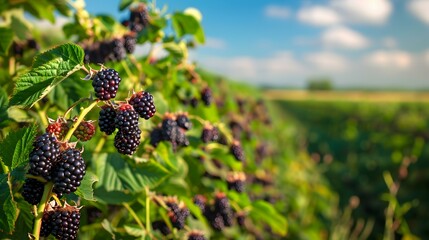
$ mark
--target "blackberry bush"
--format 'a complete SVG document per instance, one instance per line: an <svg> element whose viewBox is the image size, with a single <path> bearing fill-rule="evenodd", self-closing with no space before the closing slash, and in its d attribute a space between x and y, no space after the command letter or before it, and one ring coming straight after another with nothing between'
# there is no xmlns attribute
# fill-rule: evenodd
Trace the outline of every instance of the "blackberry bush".
<svg viewBox="0 0 429 240"><path fill-rule="evenodd" d="M29 161L30 168L28 171L28 173L35 176L39 176L44 178L47 180L51 180L51 171L52 167L55 163L60 153L60 146L55 136L45 133L36 138L36 139L33 143L33 149L30 154Z"/></svg>
<svg viewBox="0 0 429 240"><path fill-rule="evenodd" d="M59 160L52 172L52 178L54 185L55 192L60 193L68 194L76 191L80 185L83 178L86 172L86 166L84 161L79 150L70 148L62 152L60 156L59 155Z"/></svg>
<svg viewBox="0 0 429 240"><path fill-rule="evenodd" d="M92 85L94 89L96 97L100 99L101 100L108 100L116 97L117 92L121 81L121 77L119 76L118 72L113 69L103 69L98 72L95 76L92 82Z"/></svg>

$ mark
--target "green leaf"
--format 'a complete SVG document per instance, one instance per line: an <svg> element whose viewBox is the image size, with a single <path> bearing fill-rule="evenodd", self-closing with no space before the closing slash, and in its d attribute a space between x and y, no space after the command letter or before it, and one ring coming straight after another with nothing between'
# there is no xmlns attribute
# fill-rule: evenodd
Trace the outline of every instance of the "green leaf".
<svg viewBox="0 0 429 240"><path fill-rule="evenodd" d="M81 183L81 184L75 193L77 195L81 197L86 200L92 201L96 201L96 197L95 199L94 196L93 184L98 181L98 180L97 176L93 173L89 171L87 171Z"/></svg>
<svg viewBox="0 0 429 240"><path fill-rule="evenodd" d="M268 224L271 228L273 232L282 236L284 236L287 234L287 230L288 226L287 221L282 215L280 215L272 205L264 201L260 200L253 202L252 206L252 210L250 211L250 215L253 220L256 221L262 221Z"/></svg>
<svg viewBox="0 0 429 240"><path fill-rule="evenodd" d="M10 46L11 46L13 39L14 34L12 30L10 28L2 27L0 29L0 54L2 55L6 55L8 52Z"/></svg>
<svg viewBox="0 0 429 240"><path fill-rule="evenodd" d="M25 128L23 128L15 132L10 132L0 145L2 146L0 149L0 156L3 160L4 164L12 170L18 167L26 165L28 162L28 156L31 151L33 147L32 144L33 140L36 136L38 127L35 125Z"/></svg>
<svg viewBox="0 0 429 240"><path fill-rule="evenodd" d="M27 20L24 18L23 13L19 14L15 14L11 17L11 21L10 25L11 29L13 29L15 36L16 36L20 39L23 40L27 37L31 27L31 23Z"/></svg>
<svg viewBox="0 0 429 240"><path fill-rule="evenodd" d="M7 110L9 102L8 97L6 91L2 88L0 88L0 128L2 128L6 126L7 125L7 121L9 118L9 116Z"/></svg>
<svg viewBox="0 0 429 240"><path fill-rule="evenodd" d="M49 1L43 0L40 0L36 1L28 1L27 3L29 4L27 10L28 10L36 17L42 19L46 19L53 23L55 22L55 17L54 13L55 7L49 3L51 2Z"/></svg>
<svg viewBox="0 0 429 240"><path fill-rule="evenodd" d="M33 68L27 73L20 76L17 80L14 95L10 101L10 105L18 105L26 107L30 107L45 96L58 84L64 80L69 76L83 67L82 62L83 62L84 52L82 48L74 44L64 44L41 54L37 56L33 64Z"/></svg>
<svg viewBox="0 0 429 240"><path fill-rule="evenodd" d="M184 13L178 12L174 13L172 17L172 24L173 28L179 37L182 37L187 34L194 35L199 43L204 43L205 40L203 30L200 22L201 16L201 14L196 14L198 13L194 12L199 10L188 10L190 11Z"/></svg>
<svg viewBox="0 0 429 240"><path fill-rule="evenodd" d="M13 200L11 190L9 187L8 181L10 181L9 176L10 175L3 174L1 175L0 176L0 202L2 210L1 212L0 210L0 229L8 233L12 233L14 230L14 225L17 215L17 205L15 201Z"/></svg>
<svg viewBox="0 0 429 240"><path fill-rule="evenodd" d="M128 7L133 3L133 0L121 0L119 7L119 10L122 11Z"/></svg>

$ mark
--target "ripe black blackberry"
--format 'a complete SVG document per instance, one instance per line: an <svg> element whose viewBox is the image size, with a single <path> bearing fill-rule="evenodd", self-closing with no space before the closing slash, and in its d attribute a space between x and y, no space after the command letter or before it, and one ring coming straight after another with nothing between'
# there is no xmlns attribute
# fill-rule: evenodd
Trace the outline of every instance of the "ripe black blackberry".
<svg viewBox="0 0 429 240"><path fill-rule="evenodd" d="M231 145L230 147L230 151L237 161L245 162L245 157L243 149L239 141L235 140L234 140Z"/></svg>
<svg viewBox="0 0 429 240"><path fill-rule="evenodd" d="M220 192L215 195L215 197L214 208L215 212L220 214L223 220L225 226L232 226L233 222L233 214L229 201L227 197L224 193Z"/></svg>
<svg viewBox="0 0 429 240"><path fill-rule="evenodd" d="M206 240L206 239L203 234L202 232L196 231L192 231L188 233L188 238L186 239L191 240Z"/></svg>
<svg viewBox="0 0 429 240"><path fill-rule="evenodd" d="M167 114L164 119L163 119L161 128L162 130L163 139L167 141L172 141L173 143L177 137L177 129L178 127L173 115L169 114Z"/></svg>
<svg viewBox="0 0 429 240"><path fill-rule="evenodd" d="M67 205L63 208L56 209L52 215L52 234L58 239L77 239L77 234L79 229L80 219L80 213L78 208Z"/></svg>
<svg viewBox="0 0 429 240"><path fill-rule="evenodd" d="M236 218L237 222L239 226L244 227L245 225L246 214L243 212L239 212L241 213L237 213Z"/></svg>
<svg viewBox="0 0 429 240"><path fill-rule="evenodd" d="M52 210L48 211L44 211L42 219L41 229L40 232L40 236L43 237L47 237L51 234L53 225L52 218L54 211Z"/></svg>
<svg viewBox="0 0 429 240"><path fill-rule="evenodd" d="M140 92L133 94L130 99L129 102L134 108L137 113L143 118L147 120L148 119L154 116L156 109L154 102L153 96L149 93L144 91L140 91Z"/></svg>
<svg viewBox="0 0 429 240"><path fill-rule="evenodd" d="M201 98L203 102L206 106L210 106L210 103L211 105L213 99L212 98L212 92L210 88L209 87L205 87L201 92Z"/></svg>
<svg viewBox="0 0 429 240"><path fill-rule="evenodd" d="M234 190L240 193L244 191L245 186L245 182L246 178L244 173L240 172L238 173L229 173L227 176L227 181L228 189L230 190Z"/></svg>
<svg viewBox="0 0 429 240"><path fill-rule="evenodd" d="M115 120L115 127L119 129L119 131L121 131L126 134L132 134L138 130L139 119L139 115L138 114L130 104L122 104L117 110Z"/></svg>
<svg viewBox="0 0 429 240"><path fill-rule="evenodd" d="M208 220L213 229L217 231L221 231L225 228L225 224L222 216L220 213L213 211L209 211L207 215L206 213L206 217Z"/></svg>
<svg viewBox="0 0 429 240"><path fill-rule="evenodd" d="M40 50L40 46L35 39L28 39L26 44L28 48L38 50Z"/></svg>
<svg viewBox="0 0 429 240"><path fill-rule="evenodd" d="M79 150L70 148L61 153L59 160L52 172L52 177L54 185L54 192L62 194L68 194L72 192L75 192L80 185L83 178L86 172L86 166L84 161Z"/></svg>
<svg viewBox="0 0 429 240"><path fill-rule="evenodd" d="M157 147L158 143L162 141L163 140L163 136L162 131L160 127L155 127L150 133L150 144L155 147Z"/></svg>
<svg viewBox="0 0 429 240"><path fill-rule="evenodd" d="M205 143L212 142L210 141L215 141L219 140L220 136L218 128L208 124L204 126L201 136L201 140Z"/></svg>
<svg viewBox="0 0 429 240"><path fill-rule="evenodd" d="M38 180L30 178L26 178L24 184L23 183L22 195L24 199L25 200L29 203L33 205L38 205L42 197L44 190L44 183L38 181Z"/></svg>
<svg viewBox="0 0 429 240"><path fill-rule="evenodd" d="M116 97L116 95L121 79L118 73L118 72L113 69L103 69L98 72L95 76L93 80L92 85L94 89L96 97L100 99L101 100L108 100Z"/></svg>
<svg viewBox="0 0 429 240"><path fill-rule="evenodd" d="M29 174L36 176L40 176L44 178L49 181L51 178L51 171L52 167L57 160L60 153L60 146L55 136L45 133L36 138L36 139L33 143L33 149L29 156L29 162L30 168L28 171Z"/></svg>
<svg viewBox="0 0 429 240"><path fill-rule="evenodd" d="M149 17L147 7L145 4L140 4L139 6L133 9L131 9L130 16L131 27L131 31L135 31L138 32L149 26ZM138 29L137 27L138 25Z"/></svg>
<svg viewBox="0 0 429 240"><path fill-rule="evenodd" d="M113 55L112 60L115 61L119 61L123 60L126 56L126 50L123 43L122 39L116 38L118 39L113 39L110 43L110 49L112 49L112 53Z"/></svg>
<svg viewBox="0 0 429 240"><path fill-rule="evenodd" d="M173 143L173 146L177 147L180 146L189 146L190 143L186 135L185 134L185 130L181 128L177 127L176 130L176 138Z"/></svg>
<svg viewBox="0 0 429 240"><path fill-rule="evenodd" d="M167 224L162 220L158 220L153 222L152 223L152 228L155 230L159 230L162 234L166 236L167 235L171 233L171 230L169 229Z"/></svg>
<svg viewBox="0 0 429 240"><path fill-rule="evenodd" d="M187 113L181 113L177 115L176 118L177 125L181 128L188 130L192 128L192 122L189 120L188 115Z"/></svg>
<svg viewBox="0 0 429 240"><path fill-rule="evenodd" d="M167 200L166 205L171 209L168 213L168 215L173 227L180 230L184 228L186 219L190 214L190 212L188 208L181 202L180 204L177 203L177 199L173 198L171 198Z"/></svg>
<svg viewBox="0 0 429 240"><path fill-rule="evenodd" d="M206 205L207 199L202 195L195 195L193 199L194 204L198 206L202 213L204 214L206 209Z"/></svg>
<svg viewBox="0 0 429 240"><path fill-rule="evenodd" d="M136 150L140 143L140 138L141 130L137 128L137 129L132 132L127 133L124 131L118 131L118 132L115 137L114 141L114 145L118 152L119 153L128 155L132 155Z"/></svg>
<svg viewBox="0 0 429 240"><path fill-rule="evenodd" d="M115 124L116 113L115 109L112 106L106 105L104 106L103 106L99 113L99 116L98 123L101 131L106 133L107 135L111 135L115 130L116 129Z"/></svg>
<svg viewBox="0 0 429 240"><path fill-rule="evenodd" d="M131 54L135 51L136 43L137 45L137 40L135 36L131 35L126 35L124 38L124 47L127 53Z"/></svg>
<svg viewBox="0 0 429 240"><path fill-rule="evenodd" d="M20 43L18 43L14 41L12 44L12 45L11 49L13 54L14 54L15 58L22 58L24 53L24 45Z"/></svg>

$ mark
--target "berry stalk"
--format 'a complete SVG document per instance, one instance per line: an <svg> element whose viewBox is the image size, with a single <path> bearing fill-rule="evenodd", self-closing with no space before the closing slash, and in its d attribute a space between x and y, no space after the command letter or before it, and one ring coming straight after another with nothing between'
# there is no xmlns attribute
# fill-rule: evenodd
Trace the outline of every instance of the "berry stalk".
<svg viewBox="0 0 429 240"><path fill-rule="evenodd" d="M40 233L42 221L43 214L46 206L46 204L49 200L51 195L52 195L53 183L49 182L45 184L42 198L38 206L34 223L33 228L33 234L34 240L39 240L40 238Z"/></svg>
<svg viewBox="0 0 429 240"><path fill-rule="evenodd" d="M98 104L99 100L98 99L93 102L86 108L81 112L78 118L72 125L66 135L64 139L65 143L66 142L70 139L74 132L78 127L84 118L92 109L94 107Z"/></svg>

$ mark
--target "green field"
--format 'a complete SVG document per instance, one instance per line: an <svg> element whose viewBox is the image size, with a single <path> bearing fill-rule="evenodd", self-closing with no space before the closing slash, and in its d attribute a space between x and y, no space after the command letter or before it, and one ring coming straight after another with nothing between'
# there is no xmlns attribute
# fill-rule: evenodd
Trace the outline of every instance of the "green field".
<svg viewBox="0 0 429 240"><path fill-rule="evenodd" d="M423 238L429 236L429 232L426 226L426 220L429 216L429 205L427 201L429 194L426 190L429 183L429 128L429 110L427 102L428 93L374 92L349 92L331 92L279 91L275 92L264 92L285 114L286 121L292 120L297 125L301 147L307 150L314 160L322 170L330 185L340 195L340 208L346 207L351 197L358 196L360 204L353 212L354 219L374 220L375 224L370 239L380 239L383 235L386 223L386 209L389 203L397 203L399 207L394 212L393 227L399 230L397 235L407 235L411 233ZM384 178L390 172L399 190L390 194Z"/></svg>

